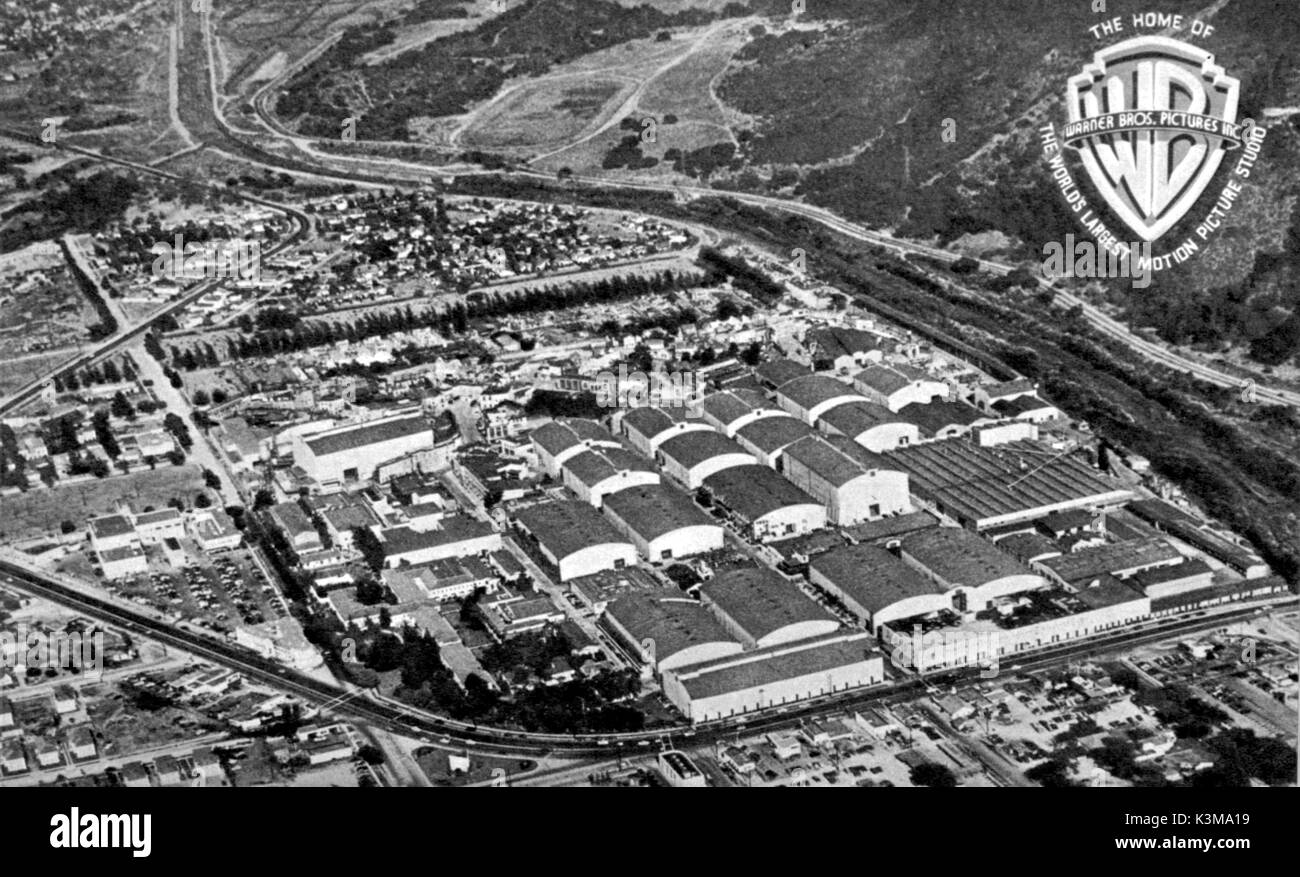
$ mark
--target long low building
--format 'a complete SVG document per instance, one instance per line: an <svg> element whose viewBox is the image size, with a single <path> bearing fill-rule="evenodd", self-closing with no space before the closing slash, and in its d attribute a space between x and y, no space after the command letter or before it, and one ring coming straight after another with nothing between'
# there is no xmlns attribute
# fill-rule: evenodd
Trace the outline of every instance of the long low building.
<svg viewBox="0 0 1300 877"><path fill-rule="evenodd" d="M693 431L672 438L660 445L656 453L656 460L667 474L691 490L698 489L706 478L729 467L753 464L758 461L734 441L710 429Z"/></svg>
<svg viewBox="0 0 1300 877"><path fill-rule="evenodd" d="M886 406L864 400L836 406L822 415L816 421L817 428L825 434L844 436L869 450L877 453L917 444L921 437L917 425L890 411Z"/></svg>
<svg viewBox="0 0 1300 877"><path fill-rule="evenodd" d="M827 523L826 508L771 469L761 465L754 464L730 468L706 478L702 486L711 496L715 506L724 510L745 527L752 539L763 543L794 537L825 528Z"/></svg>
<svg viewBox="0 0 1300 877"><path fill-rule="evenodd" d="M569 457L560 465L563 483L584 501L599 509L607 495L632 487L660 484L660 476L649 460L623 448L605 448L597 447Z"/></svg>
<svg viewBox="0 0 1300 877"><path fill-rule="evenodd" d="M537 504L520 510L515 517L518 527L536 542L540 550L558 569L561 582L607 570L615 570L637 565L636 547L619 533L610 522L586 503L577 501L554 501Z"/></svg>
<svg viewBox="0 0 1300 877"><path fill-rule="evenodd" d="M908 535L901 540L900 557L948 591L954 591L953 598L955 611L974 613L982 611L990 602L1000 597L1044 588L1048 584L1044 578L987 540L968 530L948 527L925 530Z"/></svg>
<svg viewBox="0 0 1300 877"><path fill-rule="evenodd" d="M704 422L730 438L734 438L738 430L757 420L780 415L782 411L770 405L762 394L753 389L739 389L715 393L705 397L700 403Z"/></svg>
<svg viewBox="0 0 1300 877"><path fill-rule="evenodd" d="M432 450L435 444L433 424L421 413L394 416L328 430L305 436L294 434L292 451L295 464L303 469L309 477L322 486L333 486L370 480L380 465L418 452Z"/></svg>
<svg viewBox="0 0 1300 877"><path fill-rule="evenodd" d="M778 467L791 482L823 504L832 523L845 526L911 511L908 475L889 459L871 452L842 437L813 436L797 441L785 449Z"/></svg>
<svg viewBox="0 0 1300 877"><path fill-rule="evenodd" d="M500 535L490 524L465 515L453 515L443 519L436 528L418 531L407 526L393 527L381 530L378 535L382 550L384 567L394 568L404 564L416 565L452 557L465 557L499 550L503 547Z"/></svg>
<svg viewBox="0 0 1300 877"><path fill-rule="evenodd" d="M728 717L881 683L884 679L884 660L871 635L864 632L839 632L833 634L668 668L662 678L665 696L693 723Z"/></svg>
<svg viewBox="0 0 1300 877"><path fill-rule="evenodd" d="M562 464L570 458L593 448L621 448L620 442L607 430L593 421L576 418L567 418L546 423L533 430L530 436L532 446L541 468L551 477L560 478Z"/></svg>
<svg viewBox="0 0 1300 877"><path fill-rule="evenodd" d="M964 439L952 439L903 448L886 454L892 464L909 474L912 492L919 500L968 527L980 530L1039 519L1055 511L1115 507L1133 498L1133 493L1098 471L1041 443L1022 441L986 448Z"/></svg>
<svg viewBox="0 0 1300 877"><path fill-rule="evenodd" d="M735 435L736 442L764 465L774 468L778 466L780 458L785 449L801 439L816 435L816 431L802 420L786 414L781 414L754 421L738 429Z"/></svg>
<svg viewBox="0 0 1300 877"><path fill-rule="evenodd" d="M749 648L762 648L829 634L840 628L839 622L791 583L767 567L745 567L726 571L705 582L700 588L701 600L730 633Z"/></svg>
<svg viewBox="0 0 1300 877"><path fill-rule="evenodd" d="M776 400L784 410L810 425L814 424L823 414L840 405L866 400L849 385L825 375L808 375L783 383L776 391Z"/></svg>
<svg viewBox="0 0 1300 877"><path fill-rule="evenodd" d="M666 596L667 591L655 592L637 592L610 602L600 622L627 651L656 672L738 653L744 648L699 601L680 595Z"/></svg>
<svg viewBox="0 0 1300 877"><path fill-rule="evenodd" d="M834 549L812 559L809 568L809 581L838 600L874 632L891 621L953 609L953 600L945 588L883 548L868 543Z"/></svg>
<svg viewBox="0 0 1300 877"><path fill-rule="evenodd" d="M670 439L690 432L711 431L711 427L702 419L688 416L690 411L684 408L662 408L639 406L615 416L615 430L625 438L639 451L649 457L653 457L660 446Z"/></svg>
<svg viewBox="0 0 1300 877"><path fill-rule="evenodd" d="M1143 570L1181 564L1185 557L1168 542L1159 538L1118 542L1085 548L1039 561L1036 565L1051 578L1063 584L1079 584L1108 574L1123 579Z"/></svg>
<svg viewBox="0 0 1300 877"><path fill-rule="evenodd" d="M654 562L690 556L720 549L724 543L724 531L689 499L678 491L664 485L631 488L606 497L604 512L618 531L630 539L643 557Z"/></svg>

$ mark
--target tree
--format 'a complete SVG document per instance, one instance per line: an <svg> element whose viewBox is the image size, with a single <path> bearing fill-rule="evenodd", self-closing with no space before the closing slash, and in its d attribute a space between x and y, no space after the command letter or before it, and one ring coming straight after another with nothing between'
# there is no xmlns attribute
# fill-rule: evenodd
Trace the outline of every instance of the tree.
<svg viewBox="0 0 1300 877"><path fill-rule="evenodd" d="M63 520L60 525L61 534L67 535L76 531L77 527L71 520Z"/></svg>
<svg viewBox="0 0 1300 877"><path fill-rule="evenodd" d="M205 509L211 507L213 503L209 495L205 492L199 492L195 498L195 507Z"/></svg>
<svg viewBox="0 0 1300 877"><path fill-rule="evenodd" d="M121 419L133 419L135 416L135 410L123 392L119 391L114 396L110 408L111 414L115 417Z"/></svg>
<svg viewBox="0 0 1300 877"><path fill-rule="evenodd" d="M369 765L374 766L382 765L385 760L382 751L372 744L365 744L358 749L357 755Z"/></svg>
<svg viewBox="0 0 1300 877"><path fill-rule="evenodd" d="M193 400L193 404L200 406L207 406L210 402L210 397L207 391L200 389L194 393Z"/></svg>
<svg viewBox="0 0 1300 877"><path fill-rule="evenodd" d="M956 787L957 779L946 766L930 762L922 762L911 768L910 778L914 785L930 787Z"/></svg>
<svg viewBox="0 0 1300 877"><path fill-rule="evenodd" d="M222 483L220 478L217 474L206 468L202 469L202 476L204 480L205 486L212 490L220 490Z"/></svg>

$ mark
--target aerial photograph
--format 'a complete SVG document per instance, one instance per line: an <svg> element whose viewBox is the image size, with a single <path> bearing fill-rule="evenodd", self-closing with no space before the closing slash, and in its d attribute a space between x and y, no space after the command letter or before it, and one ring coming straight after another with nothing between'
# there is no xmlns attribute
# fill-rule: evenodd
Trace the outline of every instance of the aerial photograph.
<svg viewBox="0 0 1300 877"><path fill-rule="evenodd" d="M147 826L117 832L90 811L117 788L880 788L885 787L1160 788L1161 802L1110 835L1209 821L1249 848L1251 792L1229 799L1197 792L1297 786L1300 626L1300 1L1280 0L0 0L0 787L6 807L59 800L39 814L42 847L149 846ZM1120 808L1147 794L1078 792L1069 806ZM1015 802L1031 812L1059 793L1026 792ZM249 814L284 804L240 794ZM934 809L934 792L889 798Z"/></svg>

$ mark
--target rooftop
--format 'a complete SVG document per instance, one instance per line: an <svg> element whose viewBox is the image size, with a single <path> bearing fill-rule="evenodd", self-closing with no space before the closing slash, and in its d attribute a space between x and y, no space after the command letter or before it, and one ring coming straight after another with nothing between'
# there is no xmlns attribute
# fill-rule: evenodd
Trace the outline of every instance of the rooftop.
<svg viewBox="0 0 1300 877"><path fill-rule="evenodd" d="M1093 468L1037 442L1020 441L985 449L961 437L888 451L887 456L911 475L911 491L964 523L983 528L1018 520L1030 520L1064 508L1082 508L1125 500L1132 494Z"/></svg>
<svg viewBox="0 0 1300 877"><path fill-rule="evenodd" d="M799 419L788 415L782 415L761 418L737 430L737 434L766 454L771 454L801 439L815 434L815 430Z"/></svg>
<svg viewBox="0 0 1300 877"><path fill-rule="evenodd" d="M728 468L705 479L703 483L712 493L715 500L746 520L751 522L780 509L798 505L820 505L817 501L770 468L756 464Z"/></svg>
<svg viewBox="0 0 1300 877"><path fill-rule="evenodd" d="M1074 583L1106 574L1118 574L1139 568L1169 564L1182 561L1183 557L1166 539L1154 539L1113 543L1084 549L1042 561L1043 566L1051 570L1065 582Z"/></svg>
<svg viewBox="0 0 1300 877"><path fill-rule="evenodd" d="M830 439L819 436L810 436L792 444L784 450L786 458L800 463L821 478L837 487L842 486L876 469L898 470L889 460L851 443L837 443Z"/></svg>
<svg viewBox="0 0 1300 877"><path fill-rule="evenodd" d="M911 403L902 407L898 413L899 419L916 425L924 436L933 436L952 426L966 427L988 418L974 407L962 401L937 400L927 403Z"/></svg>
<svg viewBox="0 0 1300 877"><path fill-rule="evenodd" d="M686 597L657 595L652 592L636 592L618 598L608 605L606 613L639 643L653 639L656 659L660 661L691 647L712 643L739 644L700 602Z"/></svg>
<svg viewBox="0 0 1300 877"><path fill-rule="evenodd" d="M834 549L812 559L809 567L825 577L862 607L873 614L901 600L917 596L944 593L941 587L885 549L868 543Z"/></svg>
<svg viewBox="0 0 1300 877"><path fill-rule="evenodd" d="M322 456L353 451L369 446L427 433L432 439L432 426L421 414L382 419L363 424L348 426L318 434L306 439L305 443L314 455Z"/></svg>
<svg viewBox="0 0 1300 877"><path fill-rule="evenodd" d="M711 394L701 400L701 408L708 415L725 424L729 424L755 411L771 407L763 395L752 390L740 389Z"/></svg>
<svg viewBox="0 0 1300 877"><path fill-rule="evenodd" d="M786 398L799 407L806 410L833 399L846 396L860 397L859 393L846 383L824 375L807 375L784 383L777 390L778 395Z"/></svg>
<svg viewBox="0 0 1300 877"><path fill-rule="evenodd" d="M790 626L813 622L820 622L838 626L834 618L799 590L797 586L766 567L744 567L721 573L700 586L705 601L714 604L753 639L760 640Z"/></svg>
<svg viewBox="0 0 1300 877"><path fill-rule="evenodd" d="M598 512L588 503L575 500L566 500L541 503L519 510L516 515L519 522L558 560L590 547L615 543L626 544L626 539Z"/></svg>
<svg viewBox="0 0 1300 877"><path fill-rule="evenodd" d="M864 399L836 406L820 416L818 421L853 439L871 429L885 424L906 422L904 418L892 412L884 406Z"/></svg>
<svg viewBox="0 0 1300 877"><path fill-rule="evenodd" d="M862 632L848 632L831 634L794 643L777 645L683 667L670 671L684 687L691 698L697 700L760 688L787 680L823 674L833 670L881 658L872 635Z"/></svg>
<svg viewBox="0 0 1300 877"><path fill-rule="evenodd" d="M1009 576L1034 575L1029 568L978 535L968 530L949 527L920 531L903 538L901 550L924 568L950 584L971 587L978 587Z"/></svg>
<svg viewBox="0 0 1300 877"><path fill-rule="evenodd" d="M674 489L662 485L633 487L608 496L604 501L604 506L644 539L652 540L681 528L697 526L718 526L688 498Z"/></svg>
<svg viewBox="0 0 1300 877"><path fill-rule="evenodd" d="M674 437L664 442L660 447L660 451L667 457L687 468L692 468L704 462L726 455L738 454L749 456L747 452L736 442L713 430L695 430Z"/></svg>

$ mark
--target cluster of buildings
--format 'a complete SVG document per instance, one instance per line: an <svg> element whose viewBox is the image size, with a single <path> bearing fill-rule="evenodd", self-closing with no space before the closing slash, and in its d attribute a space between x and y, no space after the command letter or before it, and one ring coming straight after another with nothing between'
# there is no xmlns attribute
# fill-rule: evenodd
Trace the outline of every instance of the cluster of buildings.
<svg viewBox="0 0 1300 877"><path fill-rule="evenodd" d="M148 572L147 546L156 546L179 553L179 539L191 538L205 553L232 550L242 545L243 536L227 513L217 508L195 509L186 513L170 507L159 510L136 512L127 504L121 504L117 513L93 518L86 523L90 550L105 580L115 581Z"/></svg>
<svg viewBox="0 0 1300 877"><path fill-rule="evenodd" d="M306 308L327 311L346 304L377 303L389 299L520 279L526 277L589 269L683 248L691 242L687 233L658 220L639 216L629 217L606 232L599 229L591 211L571 206L493 202L460 199L450 202L425 191L401 197L342 196L311 205L324 240L354 246L370 242L385 249L385 258L321 274L306 291ZM421 286L419 293L403 291L416 280Z"/></svg>

